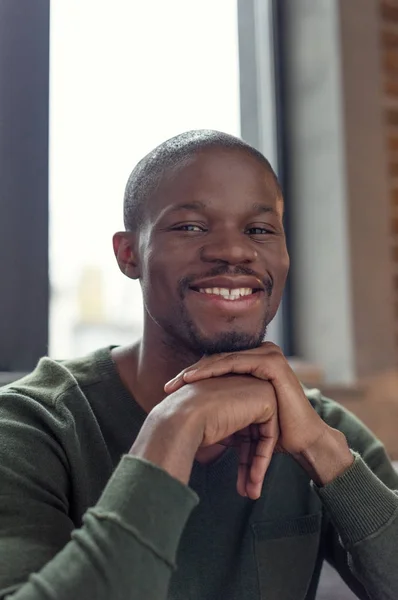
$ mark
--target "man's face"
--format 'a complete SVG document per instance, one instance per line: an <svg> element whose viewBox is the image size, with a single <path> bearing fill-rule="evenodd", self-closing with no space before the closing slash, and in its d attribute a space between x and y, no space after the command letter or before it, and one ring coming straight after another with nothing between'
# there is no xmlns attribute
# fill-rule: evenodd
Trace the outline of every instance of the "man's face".
<svg viewBox="0 0 398 600"><path fill-rule="evenodd" d="M145 222L138 238L138 254L145 309L146 331L161 333L159 341L197 355L241 350L257 346L263 341L268 323L274 317L281 299L289 264L282 221L283 204L272 176L260 162L240 150L211 149L196 154L165 174L145 211Z"/></svg>

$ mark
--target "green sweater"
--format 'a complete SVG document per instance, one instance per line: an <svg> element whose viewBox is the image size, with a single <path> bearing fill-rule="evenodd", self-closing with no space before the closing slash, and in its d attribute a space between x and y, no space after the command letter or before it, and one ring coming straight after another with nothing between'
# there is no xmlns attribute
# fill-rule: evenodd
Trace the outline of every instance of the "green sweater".
<svg viewBox="0 0 398 600"><path fill-rule="evenodd" d="M194 464L189 488L152 464L126 455L146 416L121 383L107 347L85 358L61 363L43 358L34 373L0 391L0 599L26 600L313 600L323 559L330 560L360 599L398 600L398 497L390 488L398 489L398 479L381 444L354 416L316 391L307 392L311 402L326 423L345 432L351 448L358 453L352 467L342 476L320 490L313 486L305 472L288 455L274 455L260 499L255 502L236 494L237 456L232 448L211 465Z"/></svg>

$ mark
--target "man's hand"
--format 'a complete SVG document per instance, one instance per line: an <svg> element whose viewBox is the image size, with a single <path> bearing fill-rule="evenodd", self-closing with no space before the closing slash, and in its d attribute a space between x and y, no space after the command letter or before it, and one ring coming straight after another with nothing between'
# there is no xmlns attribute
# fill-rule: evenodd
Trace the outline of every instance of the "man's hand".
<svg viewBox="0 0 398 600"><path fill-rule="evenodd" d="M130 453L153 462L184 483L188 482L194 458L199 448L211 446L221 442L238 446L240 459L238 474L237 489L240 494L255 499L260 496L264 478L279 437L277 406L275 390L269 382L247 375L225 375L218 377L205 379L181 387L156 406L149 414L132 448Z"/></svg>
<svg viewBox="0 0 398 600"><path fill-rule="evenodd" d="M203 358L199 362L183 371L175 378L166 384L165 389L166 393L174 393L184 385L228 374L249 374L259 379L270 382L275 390L277 401L277 408L280 431L278 443L278 448L290 454L306 469L317 484L326 484L345 471L353 463L353 457L342 433L329 427L319 416L310 404L297 378L280 349L272 342L265 342L259 348L235 353L226 353Z"/></svg>

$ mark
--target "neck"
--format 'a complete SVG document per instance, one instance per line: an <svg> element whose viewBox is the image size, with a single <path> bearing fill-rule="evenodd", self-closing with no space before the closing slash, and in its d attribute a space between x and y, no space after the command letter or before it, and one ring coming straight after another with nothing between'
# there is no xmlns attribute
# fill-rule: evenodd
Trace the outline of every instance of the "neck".
<svg viewBox="0 0 398 600"><path fill-rule="evenodd" d="M134 345L116 348L113 352L113 357L124 384L135 399L148 414L156 404L165 398L164 386L166 382L173 378L183 369L197 361L200 357L187 352L186 348L182 349L178 348L176 344L158 335L151 335L145 329L142 339Z"/></svg>
<svg viewBox="0 0 398 600"><path fill-rule="evenodd" d="M113 357L120 376L124 384L139 405L148 413L165 398L164 384L175 376L183 369L195 363L200 357L189 353L185 349L179 348L165 340L156 336L149 335L145 331L142 340L131 346L120 347L113 350ZM196 456L197 461L205 463L213 461L225 451L224 446L217 444L213 446L199 449Z"/></svg>

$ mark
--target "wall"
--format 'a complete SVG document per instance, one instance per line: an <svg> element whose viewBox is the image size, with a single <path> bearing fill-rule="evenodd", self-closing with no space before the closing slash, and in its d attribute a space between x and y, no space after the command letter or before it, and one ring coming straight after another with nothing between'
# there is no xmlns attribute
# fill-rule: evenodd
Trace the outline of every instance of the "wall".
<svg viewBox="0 0 398 600"><path fill-rule="evenodd" d="M290 202L292 213L292 280L295 354L324 372L324 380L318 382L325 392L358 415L383 441L394 459L398 459L398 379L397 360L398 330L398 2L383 0L283 0L282 26L285 36L283 69L286 93L286 130Z"/></svg>

